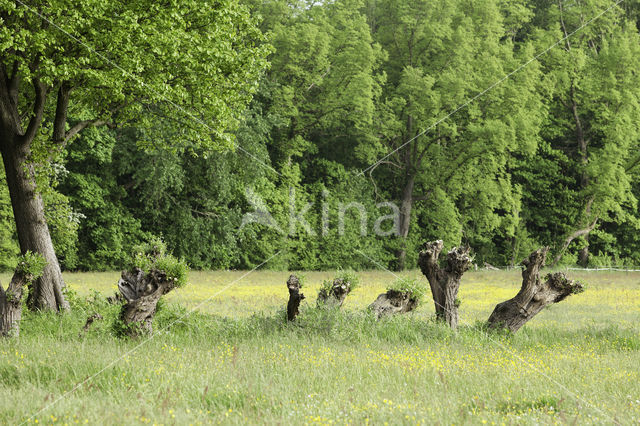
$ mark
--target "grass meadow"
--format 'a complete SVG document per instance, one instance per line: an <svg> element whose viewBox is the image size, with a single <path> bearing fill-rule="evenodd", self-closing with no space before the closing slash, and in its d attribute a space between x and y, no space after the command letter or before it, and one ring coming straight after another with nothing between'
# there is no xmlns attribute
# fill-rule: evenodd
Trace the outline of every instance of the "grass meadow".
<svg viewBox="0 0 640 426"><path fill-rule="evenodd" d="M287 325L284 312L287 272L258 271L243 277L243 272L193 272L189 275L189 285L170 294L159 310L152 339L128 340L114 337L110 329L119 308L106 303L104 298L114 293L119 273L88 273L66 274L73 307L72 314L25 314L19 339L3 339L0 351L0 424L310 424L640 424L640 273L606 272L569 273L570 277L586 282L587 290L543 311L515 335L486 331L482 325L496 304L515 295L520 285L520 271L471 271L464 276L460 293L461 328L455 332L433 321L434 310L429 297L416 313L375 322L365 309L395 277L381 271L360 273L361 285L347 299L340 313L315 309L315 299L320 283L334 273L307 272L300 321ZM96 311L104 316L85 334L79 333L87 317ZM0 279L5 286L10 276L1 274ZM420 276L416 270L404 275Z"/></svg>

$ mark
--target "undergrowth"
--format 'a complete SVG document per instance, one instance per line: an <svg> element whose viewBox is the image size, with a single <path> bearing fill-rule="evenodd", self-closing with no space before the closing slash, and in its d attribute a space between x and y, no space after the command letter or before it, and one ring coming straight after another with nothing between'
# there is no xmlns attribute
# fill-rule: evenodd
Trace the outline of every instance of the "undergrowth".
<svg viewBox="0 0 640 426"><path fill-rule="evenodd" d="M534 347L543 344L547 346L582 345L591 349L602 346L623 350L640 350L640 336L627 329L621 329L614 325L603 327L594 326L576 330L569 330L551 327L541 328L525 328L514 334L504 330L489 330L484 322L461 326L458 330L453 330L433 317L427 320L411 314L386 317L379 320L369 310L355 311L323 308L310 305L301 308L301 313L295 322L286 322L286 308L239 318L231 318L189 310L179 304L161 301L153 322L154 337L168 338L176 342L182 339L213 341L221 340L244 341L272 337L294 339L332 341L359 344L378 342L393 344L424 344L430 342L456 342L463 345L496 345L508 347L515 346L523 348ZM82 299L73 293L67 294L72 310L67 314L25 312L21 326L23 335L53 336L64 340L95 339L123 340L113 327L119 320L120 304L110 304L98 291ZM93 323L87 333L80 332L88 317L96 313L100 314L103 319Z"/></svg>

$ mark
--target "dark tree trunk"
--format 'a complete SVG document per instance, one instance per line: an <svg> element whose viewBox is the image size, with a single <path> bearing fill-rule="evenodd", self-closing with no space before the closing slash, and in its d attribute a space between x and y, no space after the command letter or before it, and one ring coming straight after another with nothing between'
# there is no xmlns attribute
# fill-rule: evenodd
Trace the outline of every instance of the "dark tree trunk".
<svg viewBox="0 0 640 426"><path fill-rule="evenodd" d="M401 239L401 246L397 252L397 269L400 271L406 269L406 242L410 228L412 207L413 203L413 192L415 184L415 176L410 175L407 180L403 193L401 203L399 223L399 235Z"/></svg>
<svg viewBox="0 0 640 426"><path fill-rule="evenodd" d="M534 252L521 263L525 268L522 273L523 280L521 289L515 297L499 304L495 308L488 321L489 328L505 328L513 332L518 331L523 325L537 314L547 305L561 301L571 294L582 292L583 288L581 284L568 279L563 273L548 274L544 282L540 281L539 273L545 262L548 248L543 248Z"/></svg>
<svg viewBox="0 0 640 426"><path fill-rule="evenodd" d="M419 255L418 263L422 272L429 281L432 294L434 300L436 315L437 319L445 321L452 328L457 328L458 322L458 305L457 296L462 275L468 270L472 262L469 253L469 248L453 248L447 255L446 265L444 269L441 269L438 263L438 259L443 247L443 241L439 240L434 242L425 243Z"/></svg>
<svg viewBox="0 0 640 426"><path fill-rule="evenodd" d="M24 287L29 282L23 274L16 271L6 291L0 286L0 336L19 336L19 323L21 318L22 306L22 299Z"/></svg>
<svg viewBox="0 0 640 426"><path fill-rule="evenodd" d="M375 301L368 308L375 313L378 318L389 315L393 315L405 313L412 311L418 306L418 300L409 292L401 292L393 290L390 290L385 293L379 295Z"/></svg>
<svg viewBox="0 0 640 426"><path fill-rule="evenodd" d="M136 337L145 334L152 334L152 321L156 311L158 301L160 297L166 294L175 288L176 281L168 278L166 272L153 269L147 274L138 268L131 271L122 271L122 277L118 283L119 290L126 301L122 306L120 314L120 320L125 324L125 334L131 337Z"/></svg>
<svg viewBox="0 0 640 426"><path fill-rule="evenodd" d="M42 276L31 285L27 302L30 309L39 310L65 310L69 308L62 291L65 286L45 218L43 199L35 187L33 165L27 165L28 148L14 145L13 147L3 147L2 154L13 209L20 248L22 253L29 251L40 253L45 259L47 263Z"/></svg>
<svg viewBox="0 0 640 426"><path fill-rule="evenodd" d="M351 292L351 282L343 280L341 277L333 281L330 289L321 289L318 294L317 303L318 306L336 307L341 307L348 294Z"/></svg>
<svg viewBox="0 0 640 426"><path fill-rule="evenodd" d="M33 309L65 310L69 308L62 292L64 284L45 218L43 201L35 186L34 175L34 166L26 163L29 157L31 144L37 135L43 120L48 88L35 77L30 83L33 90L33 109L26 129L23 128L19 108L20 80L18 70L15 62L13 71L9 72L2 61L0 61L0 151L2 155L18 236L21 253L29 251L40 253L48 261L42 276L30 286L28 305ZM26 104L30 103L27 99Z"/></svg>
<svg viewBox="0 0 640 426"><path fill-rule="evenodd" d="M299 279L295 275L291 275L287 281L287 286L289 293L289 300L287 306L287 317L288 321L293 321L298 316L299 312L299 306L301 301L305 299L305 295L300 292L301 288Z"/></svg>

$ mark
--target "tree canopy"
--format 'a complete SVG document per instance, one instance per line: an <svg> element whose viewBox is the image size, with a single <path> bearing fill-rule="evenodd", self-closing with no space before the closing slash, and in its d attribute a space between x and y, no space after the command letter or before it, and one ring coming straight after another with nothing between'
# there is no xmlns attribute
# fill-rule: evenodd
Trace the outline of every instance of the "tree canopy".
<svg viewBox="0 0 640 426"><path fill-rule="evenodd" d="M24 139L37 123L28 153L55 249L63 269L111 269L121 267L131 248L155 236L164 238L172 252L197 268L250 268L281 252L267 267L297 269L415 267L421 241L442 238L446 247L469 244L478 264L513 265L538 246L551 246L550 255L562 264L640 264L639 163L638 7L595 0L570 3L529 0L447 0L427 1L390 0L290 1L225 0L220 2L142 2L0 2L0 65L3 75L3 126ZM0 190L1 265L8 268L18 252L19 230L12 225L10 193Z"/></svg>

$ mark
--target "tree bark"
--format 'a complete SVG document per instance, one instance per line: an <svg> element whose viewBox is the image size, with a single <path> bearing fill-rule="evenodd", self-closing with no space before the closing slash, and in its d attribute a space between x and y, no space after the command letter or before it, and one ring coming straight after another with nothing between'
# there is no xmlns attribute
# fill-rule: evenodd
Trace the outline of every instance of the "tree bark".
<svg viewBox="0 0 640 426"><path fill-rule="evenodd" d="M406 313L414 310L418 305L418 301L410 292L401 292L393 290L390 290L385 293L379 295L375 301L368 308L375 313L378 319L384 316Z"/></svg>
<svg viewBox="0 0 640 426"><path fill-rule="evenodd" d="M318 306L336 307L341 307L348 294L351 292L351 282L343 280L341 277L333 281L330 289L321 289L318 294L317 303Z"/></svg>
<svg viewBox="0 0 640 426"><path fill-rule="evenodd" d="M144 334L152 334L152 321L156 312L158 300L176 287L176 281L169 279L164 271L153 269L146 275L140 268L135 268L131 271L122 271L122 277L118 283L118 288L122 295L126 301L122 306L120 314L120 320L124 323L125 327L124 333L130 337L137 337Z"/></svg>
<svg viewBox="0 0 640 426"><path fill-rule="evenodd" d="M69 308L62 291L65 286L45 218L43 199L35 187L33 165L27 163L29 152L28 146L24 145L2 146L2 153L6 176L13 209L20 248L22 253L29 251L40 253L45 259L47 263L42 276L31 285L27 303L30 309L37 310L50 310L61 311Z"/></svg>
<svg viewBox="0 0 640 426"><path fill-rule="evenodd" d="M287 285L289 293L289 300L287 306L287 317L288 321L294 321L299 314L299 306L301 301L305 299L305 295L300 292L301 288L299 279L295 275L291 275L287 281Z"/></svg>
<svg viewBox="0 0 640 426"><path fill-rule="evenodd" d="M406 269L406 241L410 228L411 216L413 201L413 192L415 184L415 176L409 174L403 193L401 203L399 223L399 232L402 246L398 249L397 256L397 269L400 271Z"/></svg>
<svg viewBox="0 0 640 426"><path fill-rule="evenodd" d="M419 255L418 263L422 272L429 281L431 290L435 305L436 317L439 320L445 321L451 328L456 329L458 324L458 303L457 296L462 275L468 270L471 265L472 261L469 255L469 248L453 248L447 255L446 265L444 269L440 268L438 261L439 256L443 248L443 241L439 240L434 242L425 243Z"/></svg>
<svg viewBox="0 0 640 426"><path fill-rule="evenodd" d="M19 79L14 70L13 76L8 75L4 64L0 60L0 151L2 155L18 236L21 253L29 251L40 253L47 262L42 276L31 285L27 302L30 309L43 310L48 309L57 311L65 310L69 307L62 292L64 283L46 222L43 201L37 190L34 179L34 166L27 163L30 152L30 147L38 132L43 119L48 89L36 78L31 82L34 90L33 109L27 128L23 129L18 109Z"/></svg>
<svg viewBox="0 0 640 426"><path fill-rule="evenodd" d="M16 271L6 291L0 286L0 336L19 336L19 323L21 318L22 306L22 300L24 288L28 284L28 279L23 274Z"/></svg>
<svg viewBox="0 0 640 426"><path fill-rule="evenodd" d="M588 234L585 236L586 246L579 250L578 255L578 265L584 268L587 268L589 264L589 258L590 256L588 238Z"/></svg>
<svg viewBox="0 0 640 426"><path fill-rule="evenodd" d="M528 321L541 311L545 306L562 301L569 295L582 292L583 288L581 284L568 279L563 273L548 274L545 281L541 282L539 275L540 270L544 265L548 251L548 247L534 251L522 264L525 268L522 273L523 280L521 289L515 297L499 304L495 308L488 321L489 328L505 328L515 333Z"/></svg>

